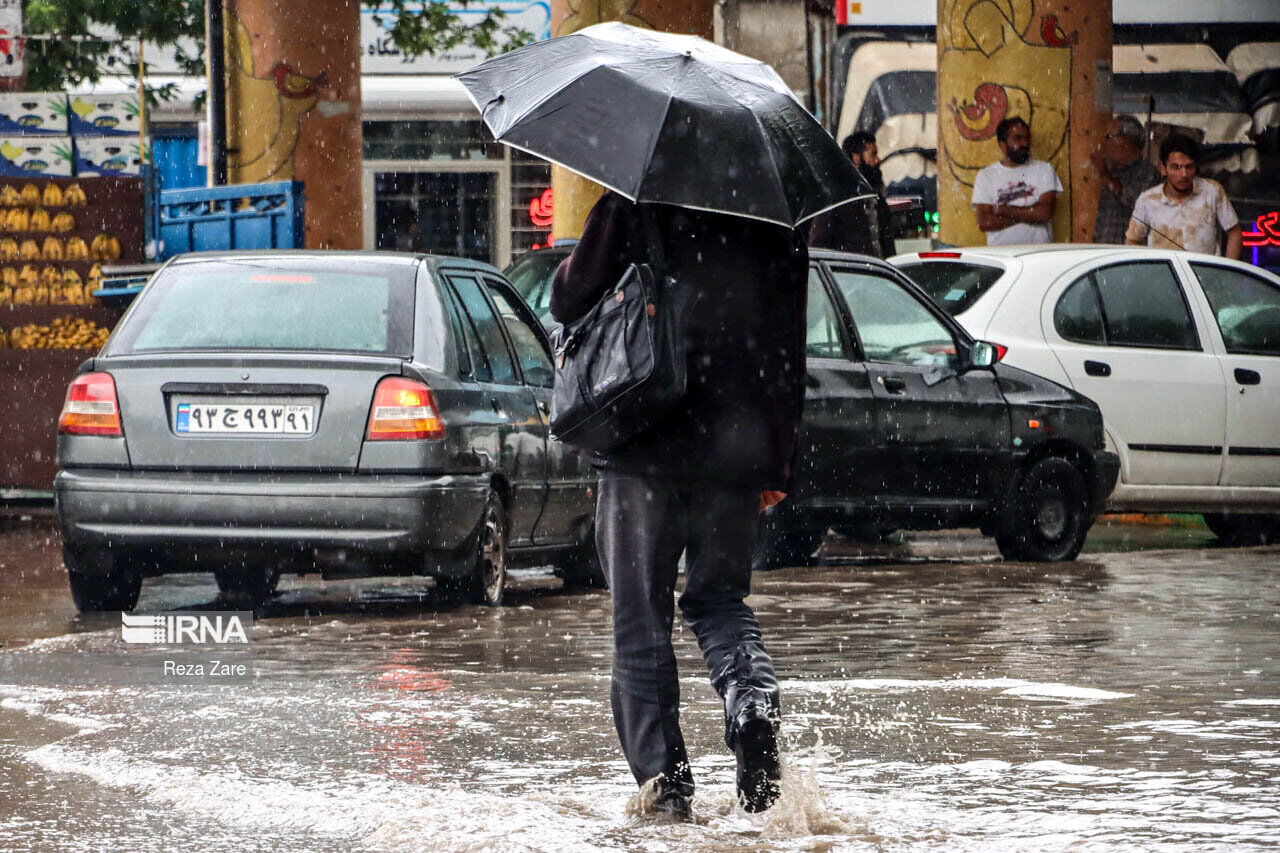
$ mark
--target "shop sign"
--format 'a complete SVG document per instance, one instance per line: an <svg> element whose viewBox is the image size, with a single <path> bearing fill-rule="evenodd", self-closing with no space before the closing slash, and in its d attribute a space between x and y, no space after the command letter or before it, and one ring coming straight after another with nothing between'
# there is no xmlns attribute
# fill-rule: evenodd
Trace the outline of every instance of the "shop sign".
<svg viewBox="0 0 1280 853"><path fill-rule="evenodd" d="M23 27L22 0L0 0L0 77L20 77L24 75L22 31Z"/></svg>
<svg viewBox="0 0 1280 853"><path fill-rule="evenodd" d="M394 12L386 8L375 10L363 6L361 19L362 73L367 74L451 74L469 69L486 58L484 51L469 45L460 45L446 53L411 57L402 54L394 45L388 30L394 18ZM498 8L506 12L506 23L532 33L536 41L550 38L550 0L527 2L507 0L473 0L468 6L451 7L448 12L466 21L477 22L482 19L487 9ZM375 14L382 18L381 26L373 20Z"/></svg>
<svg viewBox="0 0 1280 853"><path fill-rule="evenodd" d="M1280 246L1280 211L1273 211L1256 218L1253 231L1243 231L1242 236L1243 245L1247 247Z"/></svg>

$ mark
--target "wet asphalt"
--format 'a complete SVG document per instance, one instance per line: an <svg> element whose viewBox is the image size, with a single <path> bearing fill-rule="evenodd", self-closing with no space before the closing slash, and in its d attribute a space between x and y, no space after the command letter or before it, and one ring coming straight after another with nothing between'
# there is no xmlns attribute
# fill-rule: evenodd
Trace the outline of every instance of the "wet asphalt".
<svg viewBox="0 0 1280 853"><path fill-rule="evenodd" d="M504 608L443 607L428 580L400 579L332 582L290 577L255 620L252 685L197 687L0 684L0 850L180 849L188 846L286 850L1270 850L1280 845L1280 548L1221 549L1201 527L1102 524L1076 562L1050 565L1003 563L990 542L970 532L917 535L868 546L828 540L817 565L756 575L753 598L783 685L786 774L783 801L763 816L746 815L733 806L733 760L721 741L721 718L689 631L677 629L686 732L698 785L694 824L663 824L624 813L634 787L619 756L608 711L609 644L607 592L566 593L547 569L516 572ZM121 647L118 615L76 616L60 565L56 527L39 519L8 519L0 530L0 642L12 653L114 653ZM139 610L221 609L211 576L192 575L148 581Z"/></svg>

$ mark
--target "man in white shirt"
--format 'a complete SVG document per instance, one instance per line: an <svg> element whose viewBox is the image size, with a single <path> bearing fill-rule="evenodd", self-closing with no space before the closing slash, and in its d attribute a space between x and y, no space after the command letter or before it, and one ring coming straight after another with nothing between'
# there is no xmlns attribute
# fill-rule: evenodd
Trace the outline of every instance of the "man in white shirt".
<svg viewBox="0 0 1280 853"><path fill-rule="evenodd" d="M979 228L987 234L987 243L992 246L1047 243L1052 241L1052 221L1057 193L1064 190L1051 164L1030 158L1031 135L1029 126L1025 120L1017 116L1003 119L997 126L996 137L1003 156L1001 160L982 169L975 179L971 203L976 212Z"/></svg>
<svg viewBox="0 0 1280 853"><path fill-rule="evenodd" d="M1196 176L1200 149L1198 143L1186 136L1171 133L1163 142L1160 151L1160 171L1166 180L1138 196L1126 234L1126 243L1220 255L1239 260L1242 248L1242 230L1238 217L1221 183Z"/></svg>

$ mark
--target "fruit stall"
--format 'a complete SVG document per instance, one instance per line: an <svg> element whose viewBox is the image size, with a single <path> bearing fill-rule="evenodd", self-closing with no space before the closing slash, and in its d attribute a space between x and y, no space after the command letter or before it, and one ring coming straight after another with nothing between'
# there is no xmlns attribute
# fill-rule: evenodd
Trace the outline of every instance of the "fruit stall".
<svg viewBox="0 0 1280 853"><path fill-rule="evenodd" d="M55 469L56 427L67 385L81 362L94 356L123 312L100 304L92 294L99 286L103 266L142 261L144 240L144 203L142 179L130 177L0 177L0 437L0 493L50 490Z"/></svg>

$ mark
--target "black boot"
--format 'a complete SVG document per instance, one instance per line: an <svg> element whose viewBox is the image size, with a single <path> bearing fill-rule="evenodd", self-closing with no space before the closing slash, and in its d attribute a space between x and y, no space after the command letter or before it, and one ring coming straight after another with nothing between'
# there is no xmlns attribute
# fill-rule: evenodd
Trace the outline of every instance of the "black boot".
<svg viewBox="0 0 1280 853"><path fill-rule="evenodd" d="M754 708L739 717L739 721L735 729L733 746L737 762L736 782L739 801L745 811L752 813L762 812L770 808L780 796L781 765L776 733L773 723L761 708L757 714Z"/></svg>

